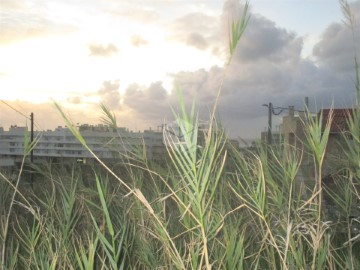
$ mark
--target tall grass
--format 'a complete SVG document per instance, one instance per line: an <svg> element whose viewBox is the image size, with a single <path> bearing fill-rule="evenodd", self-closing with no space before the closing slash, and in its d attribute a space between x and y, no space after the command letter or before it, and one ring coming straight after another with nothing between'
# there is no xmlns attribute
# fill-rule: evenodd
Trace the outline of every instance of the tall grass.
<svg viewBox="0 0 360 270"><path fill-rule="evenodd" d="M80 133L63 112L60 106L56 105L73 134L93 155L97 162L93 165L47 163L32 165L32 170L36 172L33 188L25 184L27 176L21 167L15 184L4 172L0 176L0 233L1 269L219 269L360 269L360 220L359 216L360 188L360 104L349 114L348 131L343 134L340 160L328 160L331 119L323 126L321 117L308 114L304 126L306 138L301 149L286 145L275 147L259 144L255 150L241 151L228 142L225 132L215 121L216 101L206 130L200 130L195 103L188 112L180 93L179 98L179 111L173 111L182 136L176 137L165 129L163 133L168 157L162 165L148 160L142 149L134 149L133 153L122 153L122 164L110 167L94 154ZM248 21L246 5L244 14L231 24L230 47L230 61ZM332 184L324 183L324 166L327 161L341 165L331 176ZM103 105L104 123L116 129L116 117ZM302 172L314 168L307 182L301 182ZM305 156L312 164L304 163ZM27 150L22 165L26 164ZM358 80L355 89L360 89ZM303 184L313 182L310 187Z"/></svg>

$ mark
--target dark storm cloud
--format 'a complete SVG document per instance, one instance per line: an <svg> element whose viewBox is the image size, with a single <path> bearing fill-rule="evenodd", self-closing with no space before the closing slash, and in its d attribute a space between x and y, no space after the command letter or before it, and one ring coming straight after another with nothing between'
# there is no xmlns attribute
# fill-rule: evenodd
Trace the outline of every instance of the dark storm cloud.
<svg viewBox="0 0 360 270"><path fill-rule="evenodd" d="M135 84L130 85L126 90L123 96L123 105L122 109L128 110L137 123L146 127L151 126L155 127L164 123L164 121L171 122L174 118L172 108L177 112L179 100L179 93L174 89L170 94L165 90L161 82L156 82L146 86ZM189 109L194 99L197 101L197 106L199 118L203 120L207 120L215 99L216 91L220 83L222 68L214 67L209 70L202 69L194 72L181 72L172 75L175 80L176 88L178 88L182 94L185 104Z"/></svg>
<svg viewBox="0 0 360 270"><path fill-rule="evenodd" d="M181 94L184 103L189 111L194 99L196 102L197 115L201 121L207 121L212 110L214 103L216 92L220 82L222 68L214 67L209 70L200 70L193 72L182 72L172 75L176 82L176 87L180 93L174 89L171 93L167 93L161 82L156 82L148 86L142 86L135 84L128 87L123 97L123 109L128 111L131 116L137 121L137 124L146 128L150 126L155 128L165 122L170 124L174 119L174 112L179 114L179 103Z"/></svg>
<svg viewBox="0 0 360 270"><path fill-rule="evenodd" d="M300 106L304 97L304 92L294 92L296 76L299 72L299 66L301 62L302 39L298 37L293 33L277 27L274 23L260 16L252 14L250 22L242 38L234 55L231 63L226 73L218 108L219 118L228 129L229 134L233 136L237 134L243 136L259 136L259 133L266 124L266 109L261 105L270 102L276 102L278 106L284 106L293 105L295 100L299 100ZM206 83L202 82L201 85L219 85L224 71L218 69L217 72L209 72ZM234 1L228 1L224 7L223 26L228 24L229 13L233 13L234 5ZM203 92L202 100L209 93ZM290 100L286 97L293 96ZM210 96L214 96L213 92ZM257 126L257 130L253 128Z"/></svg>
<svg viewBox="0 0 360 270"><path fill-rule="evenodd" d="M117 53L118 52L118 48L114 45L110 43L106 46L99 44L93 44L89 45L90 55L91 56L109 57Z"/></svg>
<svg viewBox="0 0 360 270"><path fill-rule="evenodd" d="M101 102L110 109L113 110L118 110L120 106L121 96L119 92L120 83L119 79L115 81L104 81L103 84L102 88L98 90L98 95L100 95L102 101Z"/></svg>
<svg viewBox="0 0 360 270"><path fill-rule="evenodd" d="M252 13L251 20L242 38L230 64L227 69L215 66L209 69L201 69L193 71L185 71L171 74L177 88L182 92L185 104L189 107L195 98L200 120L208 120L223 78L224 79L217 109L217 118L225 127L230 137L259 137L261 131L265 130L267 123L267 108L261 105L271 102L276 106L285 107L291 105L302 111L306 95L310 98L310 108L314 112L323 107L342 107L351 106L351 101L354 96L354 89L351 79L352 71L337 72L328 65L320 64L309 59L303 59L301 55L303 40L294 33L278 27L272 21ZM155 126L161 124L164 119L170 122L173 116L170 108L177 108L179 99L175 87L171 93L167 93L160 82L147 86L133 85L129 86L123 98L123 104L140 123ZM198 46L204 41L202 49L205 49L210 39L222 29L223 40L214 43L220 48L226 47L227 37L227 29L229 12L232 11L232 0L225 3L223 21L215 19L201 13L191 14L177 20L173 27L178 30L173 35L186 43L186 37L193 34L192 46ZM341 51L340 39L331 39L332 33L340 31L331 27L324 32L322 41L318 45L321 50L316 56L323 63L344 61L345 54L340 56L333 56L335 46ZM273 118L274 127L281 122L281 117L287 114L286 109L282 115ZM336 61L333 57L340 57Z"/></svg>
<svg viewBox="0 0 360 270"><path fill-rule="evenodd" d="M265 130L267 123L267 108L261 105L271 102L276 106L282 107L295 106L297 110L302 110L305 96L310 98L310 110L315 112L320 108L333 106L338 107L350 107L354 98L354 94L352 62L352 49L346 43L351 43L345 26L340 24L334 24L324 31L322 38L314 50L315 61L302 58L303 39L294 33L278 27L272 21L252 13L251 20L227 69L215 66L211 68L192 71L184 71L171 74L176 86L169 94L164 88L161 81L145 86L136 84L130 85L122 96L118 93L118 82L104 82L103 88L98 93L116 109L119 114L130 116L136 122L139 127L155 127L162 124L164 120L170 122L173 118L171 107L177 110L179 99L176 88L182 92L185 104L189 107L195 98L200 120L208 120L221 84L222 88L217 109L217 118L226 129L230 137L259 137L261 131ZM210 48L220 54L226 45L228 34L227 29L229 14L235 1L226 1L224 9L224 14L220 20L200 13L190 14L179 19L171 27L175 30L172 37L199 49L205 49ZM281 122L281 117L287 114L286 109L281 115L273 117L274 127ZM216 42L211 41L216 35L220 36ZM121 107L117 106L122 99ZM188 40L189 35L193 37ZM349 66L344 64L350 62Z"/></svg>
<svg viewBox="0 0 360 270"><path fill-rule="evenodd" d="M172 75L176 84L179 88L184 94L188 103L191 103L193 98L199 99L204 106L209 106L213 103L222 78L223 73L223 69L218 67L213 67L209 70L201 69L196 71L190 72L181 72Z"/></svg>
<svg viewBox="0 0 360 270"><path fill-rule="evenodd" d="M123 99L123 103L129 108L133 110L139 117L148 119L153 118L161 119L162 114L168 109L168 100L167 93L163 86L162 87L162 82L156 82L147 87L136 84L130 85L126 90Z"/></svg>
<svg viewBox="0 0 360 270"><path fill-rule="evenodd" d="M314 55L322 65L338 71L348 71L353 69L353 65L354 49L353 45L351 41L351 30L344 25L337 23L335 23L328 27L322 36L320 42L314 47L313 52ZM348 42L343 42L346 40Z"/></svg>
<svg viewBox="0 0 360 270"><path fill-rule="evenodd" d="M339 70L333 69L328 65L320 64L301 57L303 40L294 33L278 27L272 22L263 17L252 14L249 24L240 42L226 76L218 109L221 118L231 134L248 134L259 136L259 131L268 124L266 119L267 111L262 105L271 102L276 106L285 107L292 105L301 110L306 96L310 97L310 109L315 111L323 107L346 107L351 106L354 95L354 87L351 81L353 68L345 69L341 63L347 63L346 53L336 55L334 47L339 50L345 50L339 39L329 38L323 40L318 46L322 49L321 63L335 63ZM228 1L224 8L224 20L233 9L232 1ZM343 37L342 43L351 42L351 38ZM344 47L349 55L353 54L353 49ZM274 121L280 121L281 117L274 117ZM257 126L257 134L251 127ZM345 27L339 24L341 30ZM330 34L325 32L324 37ZM354 65L350 61L350 67Z"/></svg>
<svg viewBox="0 0 360 270"><path fill-rule="evenodd" d="M244 61L255 61L266 58L272 61L291 61L294 57L298 59L300 53L302 48L302 38L296 37L295 33L290 33L284 29L277 28L274 23L262 17L257 16L253 16L246 31L237 51L237 57Z"/></svg>
<svg viewBox="0 0 360 270"><path fill-rule="evenodd" d="M333 23L325 30L321 37L321 39L316 45L313 50L313 54L317 59L318 62L324 67L326 67L338 72L344 73L352 71L354 67L354 51L359 51L360 37L359 26L355 24L354 27L354 41L352 34L350 25L346 23ZM355 22L360 20L360 1L358 1L350 4L351 11L354 16ZM343 21L348 22L346 18Z"/></svg>

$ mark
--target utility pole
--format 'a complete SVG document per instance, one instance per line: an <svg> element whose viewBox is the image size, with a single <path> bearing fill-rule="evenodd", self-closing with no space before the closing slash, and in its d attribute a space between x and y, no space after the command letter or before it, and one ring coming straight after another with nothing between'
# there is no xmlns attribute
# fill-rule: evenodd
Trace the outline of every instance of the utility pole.
<svg viewBox="0 0 360 270"><path fill-rule="evenodd" d="M31 128L30 135L30 145L31 149L30 153L30 157L31 165L33 162L33 149L34 133L34 115L32 112L30 115ZM33 174L31 170L30 175L30 182L32 188L33 186Z"/></svg>
<svg viewBox="0 0 360 270"><path fill-rule="evenodd" d="M271 145L272 143L272 115L280 115L284 109L288 109L286 108L278 107L274 107L272 103L270 101L268 104L264 104L261 106L264 106L268 108L268 126L267 137L267 141L268 145ZM276 112L275 109L280 111L278 111Z"/></svg>
<svg viewBox="0 0 360 270"><path fill-rule="evenodd" d="M30 115L31 128L30 135L30 145L32 146L34 138L34 115L32 112ZM33 148L31 148L30 157L31 163L33 163Z"/></svg>
<svg viewBox="0 0 360 270"><path fill-rule="evenodd" d="M272 103L270 102L267 104L262 104L262 106L264 106L268 108L268 121L267 138L267 142L270 146L272 143L272 115L279 115L285 110L290 110L288 111L294 113L294 111L298 112L304 112L308 111L309 102L309 98L307 97L305 97L305 108L303 111L301 110L296 110L295 111L294 106L290 106L287 108L276 106L274 107Z"/></svg>
<svg viewBox="0 0 360 270"><path fill-rule="evenodd" d="M271 101L268 105L268 135L267 133L268 137L268 144L271 145L272 143L272 115L273 107Z"/></svg>
<svg viewBox="0 0 360 270"><path fill-rule="evenodd" d="M267 138L267 142L270 146L272 143L272 118L273 110L273 106L271 102L268 103L270 104L263 104L263 106L268 107L268 123Z"/></svg>

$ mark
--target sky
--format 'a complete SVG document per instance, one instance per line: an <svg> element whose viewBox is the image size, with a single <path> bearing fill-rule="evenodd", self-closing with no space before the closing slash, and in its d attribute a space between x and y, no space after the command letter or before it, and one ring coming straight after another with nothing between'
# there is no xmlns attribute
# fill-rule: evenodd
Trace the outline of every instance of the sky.
<svg viewBox="0 0 360 270"><path fill-rule="evenodd" d="M188 106L195 100L200 121L207 121L221 84L221 91L216 116L231 137L251 138L260 136L260 132L265 130L267 123L267 109L262 105L270 102L279 107L295 106L297 110L303 110L304 97L309 97L311 111L327 107L351 107L354 103L354 53L359 53L359 28L355 26L355 37L353 42L350 28L343 22L344 17L338 0L250 0L250 21L229 64L228 33L230 20L242 12L244 1L230 0L102 0L0 0L0 125L6 129L12 124L23 125L29 122L27 118L33 111L37 129L52 129L65 123L53 103L60 103L75 124L101 124L101 102L114 112L120 125L135 131L158 127L173 120L173 110L177 110L179 98L176 89L180 89ZM354 17L359 21L360 11L360 0L349 2ZM284 116L286 112L274 117L274 130Z"/></svg>

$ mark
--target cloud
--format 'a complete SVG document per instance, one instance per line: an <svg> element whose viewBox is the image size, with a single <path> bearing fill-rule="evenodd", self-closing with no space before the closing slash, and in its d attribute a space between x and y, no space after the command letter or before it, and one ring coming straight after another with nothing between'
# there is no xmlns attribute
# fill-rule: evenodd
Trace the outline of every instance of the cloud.
<svg viewBox="0 0 360 270"><path fill-rule="evenodd" d="M114 81L105 81L103 82L103 86L98 91L98 95L100 95L103 104L107 106L110 110L119 109L120 106L121 96L119 92L120 83L119 79Z"/></svg>
<svg viewBox="0 0 360 270"><path fill-rule="evenodd" d="M67 98L67 102L74 104L81 104L82 102L82 97L78 96L72 96L74 97L69 97Z"/></svg>
<svg viewBox="0 0 360 270"><path fill-rule="evenodd" d="M131 44L135 47L139 47L144 46L148 44L148 41L143 38L142 37L138 35L135 35L131 37Z"/></svg>
<svg viewBox="0 0 360 270"><path fill-rule="evenodd" d="M336 72L345 73L352 72L354 67L354 52L358 53L360 41L360 34L358 25L354 25L354 37L352 34L350 25L343 23L331 23L323 33L318 43L313 47L313 54L318 62L322 67L331 69ZM351 11L355 21L360 21L360 1L357 1L350 4ZM348 22L346 18L343 21Z"/></svg>
<svg viewBox="0 0 360 270"><path fill-rule="evenodd" d="M55 107L53 103L51 102L35 104L30 102L18 100L16 101L6 101L8 104L22 113L22 115L10 108L2 103L0 103L0 109L2 113L1 125L7 130L11 125L26 126L30 126L29 119L25 118L23 115L29 116L32 111L34 113L35 127L36 130L44 130L53 129L59 126L65 126L65 122L60 113ZM63 110L73 123L82 123L95 124L99 123L100 115L93 112L91 107L85 107L77 105L69 107L61 105Z"/></svg>
<svg viewBox="0 0 360 270"><path fill-rule="evenodd" d="M24 8L24 6L21 0L2 0L1 4L2 8L10 9L11 10L16 9L20 9Z"/></svg>
<svg viewBox="0 0 360 270"><path fill-rule="evenodd" d="M187 45L192 46L200 50L205 50L209 45L204 36L198 33L190 33L187 37L186 44L189 44Z"/></svg>
<svg viewBox="0 0 360 270"><path fill-rule="evenodd" d="M44 18L42 19L35 17L29 16L25 16L29 18L22 17L21 21L15 18L11 18L7 16L3 17L2 15L1 24L1 28L0 43L5 44L19 41L20 40L30 39L36 37L57 35L62 32L63 33L68 33L73 32L77 29L70 25L57 25L50 21Z"/></svg>
<svg viewBox="0 0 360 270"><path fill-rule="evenodd" d="M36 37L51 36L55 36L61 34L67 34L78 30L74 24L68 22L66 23L58 21L48 14L44 5L38 4L32 4L27 2L15 0L14 1L2 0L0 13L1 25L0 44L7 44Z"/></svg>
<svg viewBox="0 0 360 270"><path fill-rule="evenodd" d="M302 109L305 96L310 97L310 110L315 112L322 107L346 107L351 106L354 99L353 73L353 51L349 29L343 24L334 23L325 30L319 42L315 47L311 58L307 59L302 58L303 38L294 33L278 27L274 22L258 15L252 14L250 22L228 67L215 66L205 69L177 72L170 75L183 94L185 105L190 106L195 98L200 120L207 120L214 104L218 89L222 84L222 89L217 109L217 117L225 127L230 137L258 137L267 124L267 109L261 105L271 102L276 106L283 107L294 105L296 109ZM133 84L127 87L124 93L119 92L120 81L105 81L96 94L101 97L103 103L116 113L122 124L132 129L141 129L161 125L165 119L170 122L173 118L171 108L178 109L178 97L176 91L166 92L161 81L146 85ZM176 19L168 25L168 38L195 48L221 55L228 45L228 19L233 13L238 1L225 1L223 15L219 17L211 16L204 13L192 13ZM93 55L110 56L118 51L114 45L93 45ZM131 40L134 46L146 45L146 40L139 36L134 36ZM67 100L77 106L83 106L83 98L75 96ZM357 19L359 17L360 1L352 4ZM273 117L274 127L281 121L281 117L286 114L286 109L281 115ZM79 112L73 119L87 119ZM51 111L44 110L45 115Z"/></svg>
<svg viewBox="0 0 360 270"><path fill-rule="evenodd" d="M117 47L114 45L110 43L106 46L99 44L89 44L90 56L92 56L109 57L115 54L119 51Z"/></svg>
<svg viewBox="0 0 360 270"><path fill-rule="evenodd" d="M191 13L177 19L172 23L168 26L169 32L168 39L183 43L189 46L194 47L200 50L205 50L209 48L211 43L212 46L216 46L218 43L219 26L217 18L206 14L197 12L198 13Z"/></svg>
<svg viewBox="0 0 360 270"><path fill-rule="evenodd" d="M273 22L263 17L255 15L252 15L251 19L236 51L236 58L242 62L252 62L265 59L275 62L279 61L283 62L285 61L289 62L293 61L297 62L300 58L300 54L302 49L303 43L302 37L298 37L293 33L275 26Z"/></svg>
<svg viewBox="0 0 360 270"><path fill-rule="evenodd" d="M352 36L351 31L346 25L338 23L334 23L328 27L321 37L321 39L315 46L313 50L313 54L320 65L328 67L338 72L348 72L353 69L354 65L354 50L359 49L353 47L360 43L360 39L359 32L355 30L354 43L352 41Z"/></svg>
<svg viewBox="0 0 360 270"><path fill-rule="evenodd" d="M216 17L211 16L204 13L198 12L194 12L196 13L191 13L181 17L175 20L171 26L174 30L178 30L176 31L181 33L188 32L189 29L191 29L195 32L202 33L213 33L213 26L217 24L217 22Z"/></svg>
<svg viewBox="0 0 360 270"><path fill-rule="evenodd" d="M278 27L272 21L260 16L252 15L251 20L241 40L230 65L226 70L222 67L217 66L207 69L201 69L193 71L184 71L171 74L175 83L181 90L186 105L190 106L195 98L200 120L208 120L216 98L219 88L223 81L222 89L217 109L217 118L227 130L230 137L259 137L261 132L267 126L267 109L261 105L271 102L276 106L285 108L291 105L299 110L303 109L304 99L307 95L310 99L310 110L315 112L322 107L330 107L333 103L335 107L351 107L354 94L350 71L341 73L311 60L302 58L303 39L294 33ZM169 122L174 118L170 108L178 108L178 97L175 89L168 94L159 81L147 86L133 84L127 88L122 98L123 102L119 113L124 113L136 120L138 126L144 127L161 125L165 118ZM206 24L196 24L195 18L202 18L203 14L198 13L182 17L187 19L178 19L175 24L177 30L172 35L186 43L186 37L191 35L195 37L191 46L200 45L200 41L209 42L210 38L221 30L222 36L227 37L227 28L223 27L227 22L226 16L221 17L222 21L212 22L213 29L208 29ZM281 118L287 114L286 109L281 115L273 117L274 127L281 122ZM323 51L330 50L332 43L328 40L320 45ZM323 53L320 58L324 63L331 60L332 55ZM219 51L226 46L227 38L225 41L215 43ZM205 35L196 35L203 26ZM207 47L216 50L215 46L211 44ZM225 5L224 12L230 7ZM194 27L189 26L194 23ZM202 49L206 48L205 44Z"/></svg>
<svg viewBox="0 0 360 270"><path fill-rule="evenodd" d="M135 113L139 117L148 120L152 118L156 121L160 121L161 117L169 107L167 93L163 86L162 87L162 82L155 82L148 86L143 86L136 84L132 84L127 88L123 97L123 103Z"/></svg>
<svg viewBox="0 0 360 270"><path fill-rule="evenodd" d="M121 8L109 11L107 12L113 16L123 18L125 17L129 20L134 21L138 23L152 23L157 22L160 18L160 14L154 10L139 9L135 9L132 7L130 7L124 10L124 9L123 5Z"/></svg>

